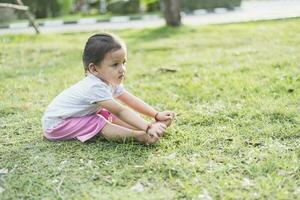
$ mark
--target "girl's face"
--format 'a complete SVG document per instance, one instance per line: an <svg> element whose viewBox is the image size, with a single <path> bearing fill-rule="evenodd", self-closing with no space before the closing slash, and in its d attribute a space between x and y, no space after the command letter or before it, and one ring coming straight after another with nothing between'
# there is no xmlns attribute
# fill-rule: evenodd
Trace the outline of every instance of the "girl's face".
<svg viewBox="0 0 300 200"><path fill-rule="evenodd" d="M108 84L118 85L121 84L125 77L126 67L125 68L126 60L126 52L127 51L122 48L120 48L120 49L112 51L106 54L104 58L100 64L99 65L95 65L95 70L93 74L100 79Z"/></svg>

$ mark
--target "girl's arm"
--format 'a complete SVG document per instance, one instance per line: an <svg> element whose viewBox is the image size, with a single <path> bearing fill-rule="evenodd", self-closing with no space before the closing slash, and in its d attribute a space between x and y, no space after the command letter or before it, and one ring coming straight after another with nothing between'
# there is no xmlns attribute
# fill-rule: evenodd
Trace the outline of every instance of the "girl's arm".
<svg viewBox="0 0 300 200"><path fill-rule="evenodd" d="M160 123L152 124L152 125L138 115L136 113L122 105L117 102L113 100L105 100L107 101L102 101L97 103L101 108L105 108L106 109L128 124L133 126L140 130L145 130L143 131L147 132L149 128L149 134L156 136L158 136L163 133L166 127L164 124Z"/></svg>
<svg viewBox="0 0 300 200"><path fill-rule="evenodd" d="M157 111L149 105L147 104L143 101L130 93L126 91L123 94L116 98L118 99L125 104L134 110L144 115L154 118L158 111Z"/></svg>
<svg viewBox="0 0 300 200"><path fill-rule="evenodd" d="M137 97L126 91L121 95L118 98L119 100L134 110L144 115L149 116L155 118L156 121L159 121L169 126L175 115L175 113L170 111L166 111L160 112L157 111L153 108L147 104Z"/></svg>

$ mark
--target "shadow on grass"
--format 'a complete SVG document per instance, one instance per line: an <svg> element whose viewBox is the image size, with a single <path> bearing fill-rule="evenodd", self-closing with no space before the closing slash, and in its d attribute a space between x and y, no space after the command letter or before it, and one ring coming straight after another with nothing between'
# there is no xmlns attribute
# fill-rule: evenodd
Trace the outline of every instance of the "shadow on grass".
<svg viewBox="0 0 300 200"><path fill-rule="evenodd" d="M48 153L62 158L83 159L89 159L102 162L100 161L116 160L122 162L129 162L137 165L145 162L148 158L149 154L156 151L157 145L148 146L140 144L134 141L120 142L116 142L108 141L101 137L95 137L88 141L82 143L76 140L60 141L50 141L46 140L42 141L47 148ZM118 165L121 163L115 163Z"/></svg>
<svg viewBox="0 0 300 200"><path fill-rule="evenodd" d="M140 166L147 162L151 154L156 151L158 145L148 146L142 145L135 142L128 142L122 143L114 142L110 142L98 137L87 142L83 143L75 140L63 141L52 141L44 140L40 137L17 144L19 147L12 150L1 155L0 158L4 160L7 168L12 168L15 164L20 166L20 168L24 167L29 168L36 166L33 168L43 168L46 174L52 171L58 172L63 164L67 162L69 167L72 168L72 173L81 173L78 169L92 163L94 167L99 168L105 171L116 169L123 170L124 166ZM10 162L12 159L16 161ZM16 145L15 143L10 145ZM89 171L93 171L90 168Z"/></svg>
<svg viewBox="0 0 300 200"><path fill-rule="evenodd" d="M132 40L129 41L133 43L138 42L146 42L161 39L165 39L180 35L189 33L194 32L197 30L191 27L183 26L175 28L173 27L163 26L165 27L146 29L135 31L136 33L134 38L127 38ZM129 35L131 35L131 32L129 31L130 32ZM125 36L127 36L126 33Z"/></svg>

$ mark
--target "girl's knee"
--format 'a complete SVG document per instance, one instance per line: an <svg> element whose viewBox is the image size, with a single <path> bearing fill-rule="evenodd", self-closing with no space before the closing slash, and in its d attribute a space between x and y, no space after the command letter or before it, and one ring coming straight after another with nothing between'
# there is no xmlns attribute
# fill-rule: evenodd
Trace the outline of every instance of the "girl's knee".
<svg viewBox="0 0 300 200"><path fill-rule="evenodd" d="M106 139L109 140L111 140L111 136L112 137L110 133L112 131L110 131L112 127L112 126L111 122L107 121L103 128L101 129L100 134L102 136Z"/></svg>

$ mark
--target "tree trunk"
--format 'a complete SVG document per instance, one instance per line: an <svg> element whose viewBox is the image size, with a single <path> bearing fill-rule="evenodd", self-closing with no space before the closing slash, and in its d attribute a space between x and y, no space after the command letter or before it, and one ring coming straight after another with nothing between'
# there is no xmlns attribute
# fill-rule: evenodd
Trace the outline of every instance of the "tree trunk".
<svg viewBox="0 0 300 200"><path fill-rule="evenodd" d="M28 19L30 23L34 28L36 32L36 34L39 34L40 32L38 26L35 22L34 19L29 11L30 10L26 10L24 11L26 16ZM23 0L16 0L17 4L20 6L24 6L23 2L21 1Z"/></svg>
<svg viewBox="0 0 300 200"><path fill-rule="evenodd" d="M28 7L27 6L19 5L12 4L8 3L0 3L0 7L7 8L9 8L23 11L27 11L28 9Z"/></svg>
<svg viewBox="0 0 300 200"><path fill-rule="evenodd" d="M163 9L164 15L167 25L172 26L180 26L181 24L180 6L180 4L179 0L163 0Z"/></svg>

